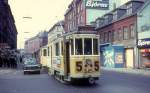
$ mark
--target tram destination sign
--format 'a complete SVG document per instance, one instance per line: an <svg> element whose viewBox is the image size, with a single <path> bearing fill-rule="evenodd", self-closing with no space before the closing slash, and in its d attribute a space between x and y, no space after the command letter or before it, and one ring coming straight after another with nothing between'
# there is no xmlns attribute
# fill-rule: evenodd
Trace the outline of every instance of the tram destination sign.
<svg viewBox="0 0 150 93"><path fill-rule="evenodd" d="M150 48L150 38L145 38L147 39L139 39L137 43L138 47L141 48Z"/></svg>
<svg viewBox="0 0 150 93"><path fill-rule="evenodd" d="M86 0L86 3L85 1L86 8L89 8L94 9L92 8L101 9L109 9L109 0Z"/></svg>

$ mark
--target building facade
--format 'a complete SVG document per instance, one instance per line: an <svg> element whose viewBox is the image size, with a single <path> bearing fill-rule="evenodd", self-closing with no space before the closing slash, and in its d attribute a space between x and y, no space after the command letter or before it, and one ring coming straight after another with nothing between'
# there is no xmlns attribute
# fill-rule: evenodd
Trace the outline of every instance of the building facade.
<svg viewBox="0 0 150 93"><path fill-rule="evenodd" d="M150 1L148 1L141 9L138 13L137 21L138 31L138 39L137 43L138 49L139 54L138 52L138 59L137 57L139 64L139 66L142 67L150 67L150 11L149 13L150 7Z"/></svg>
<svg viewBox="0 0 150 93"><path fill-rule="evenodd" d="M0 0L0 48L5 48L16 49L17 47L17 30L15 25L15 21L13 16L9 5L8 4L8 0Z"/></svg>
<svg viewBox="0 0 150 93"><path fill-rule="evenodd" d="M59 52L61 51L59 51L61 48L61 43L54 43L55 40L59 38L57 37L61 37L65 31L64 30L64 21L60 21L58 22L52 26L48 33L48 44L47 45L42 47L40 52L41 54L41 59L40 57L41 63L43 66L47 66L50 67L50 63L52 62L51 58L53 55L52 56L53 52L58 55L61 54ZM51 45L55 45L58 47L53 46Z"/></svg>
<svg viewBox="0 0 150 93"><path fill-rule="evenodd" d="M30 39L25 41L25 53L33 56L37 58L38 61L39 59L38 60L39 56L39 51L41 47L47 45L48 39L48 33L46 31L38 33L35 37L30 38Z"/></svg>
<svg viewBox="0 0 150 93"><path fill-rule="evenodd" d="M73 31L77 31L79 27L80 27L80 28L85 26L86 27L92 25L93 25L93 20L94 22L96 18L103 15L108 12L121 5L124 2L120 2L123 0L73 0L71 4L68 7L68 9L65 14L65 31L68 32Z"/></svg>
<svg viewBox="0 0 150 93"><path fill-rule="evenodd" d="M140 22L143 20L139 21L138 20L138 16L137 14L139 11L147 2L142 0L134 0L128 2L112 11L99 18L97 18L96 23L96 31L97 29L99 36L100 34L100 46L101 52L100 50L101 56L101 60L103 64L102 65L107 67L115 67L115 66L116 64L118 65L119 63L119 66L116 66L117 67L123 67L134 68L138 68L140 67L138 59L138 54L137 39L139 38L137 33L138 31L138 22ZM113 46L118 46L123 47L124 51L121 52L119 56L114 54L113 56L113 53L110 57L109 52L111 51L107 51L110 49L110 46L112 50L115 50L116 47ZM109 55L109 60L106 61L106 57L108 57ZM118 62L117 61L118 59L122 61ZM111 66L110 64L111 62ZM111 61L112 60L114 61Z"/></svg>

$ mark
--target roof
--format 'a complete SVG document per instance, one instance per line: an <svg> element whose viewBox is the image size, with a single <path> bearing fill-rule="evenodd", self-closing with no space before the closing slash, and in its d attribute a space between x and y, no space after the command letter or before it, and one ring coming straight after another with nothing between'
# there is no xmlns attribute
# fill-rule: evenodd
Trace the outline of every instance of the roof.
<svg viewBox="0 0 150 93"><path fill-rule="evenodd" d="M150 4L150 0L147 0L145 3L137 13L139 15L144 9L145 8Z"/></svg>
<svg viewBox="0 0 150 93"><path fill-rule="evenodd" d="M57 26L64 26L64 21L59 21L55 24L54 24L48 32L49 33Z"/></svg>
<svg viewBox="0 0 150 93"><path fill-rule="evenodd" d="M102 19L105 15L110 14L111 14L118 9L127 9L127 5L132 2L141 2L142 3L143 1L144 5L142 5L138 11L134 13L133 13L130 15L123 16L117 20L115 21L113 21L113 23L117 21L119 21L128 17L135 15L144 9L150 2L150 0L146 0L144 4L144 1L138 0L132 0L130 1L115 9L110 12L109 12L102 16L101 17ZM100 19L100 17L96 19L96 22L99 18ZM107 25L109 25L108 23ZM96 29L98 29L97 27ZM112 23L112 22L111 21L111 23ZM100 28L101 28L101 27L100 26Z"/></svg>

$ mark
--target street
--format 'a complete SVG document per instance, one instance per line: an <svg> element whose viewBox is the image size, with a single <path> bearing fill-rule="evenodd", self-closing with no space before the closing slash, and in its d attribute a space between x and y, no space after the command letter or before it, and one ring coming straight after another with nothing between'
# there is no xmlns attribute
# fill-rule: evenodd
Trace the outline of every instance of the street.
<svg viewBox="0 0 150 93"><path fill-rule="evenodd" d="M146 76L142 76L130 74L126 74L115 72L107 71L103 71L103 73L100 79L96 84L92 86L83 84L84 85L80 85L74 84L76 85L70 84L63 84L59 82L52 77L43 72L40 74L30 74L24 75L22 71L23 70L3 70L5 71L0 71L0 93L149 93L150 89L150 77Z"/></svg>

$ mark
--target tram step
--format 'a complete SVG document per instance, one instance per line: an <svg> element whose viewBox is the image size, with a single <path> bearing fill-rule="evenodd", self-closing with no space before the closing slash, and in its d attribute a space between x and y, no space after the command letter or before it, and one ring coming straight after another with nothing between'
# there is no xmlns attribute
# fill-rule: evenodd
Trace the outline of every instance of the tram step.
<svg viewBox="0 0 150 93"><path fill-rule="evenodd" d="M64 79L66 81L71 81L71 77L69 76L65 76Z"/></svg>

